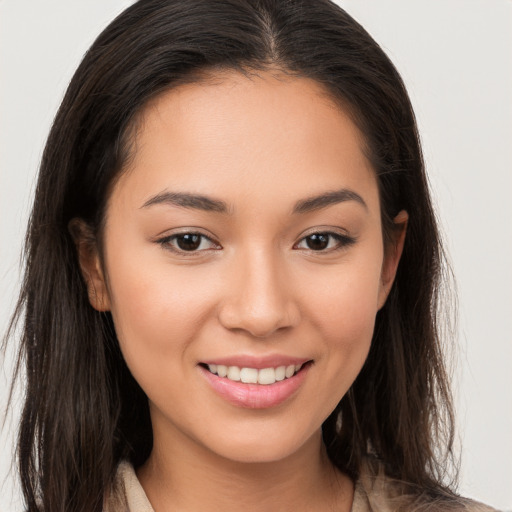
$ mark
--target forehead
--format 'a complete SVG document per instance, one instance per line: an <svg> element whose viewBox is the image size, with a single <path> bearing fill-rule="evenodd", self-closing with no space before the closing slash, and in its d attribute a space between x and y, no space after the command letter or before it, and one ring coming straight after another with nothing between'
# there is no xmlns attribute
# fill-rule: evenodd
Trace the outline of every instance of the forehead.
<svg viewBox="0 0 512 512"><path fill-rule="evenodd" d="M348 109L341 107L341 101L334 98L323 85L311 79L290 75L280 71L266 71L247 73L229 70L200 75L197 81L180 85L161 94L147 104L138 119L138 134L148 138L165 129L168 135L197 135L197 139L205 135L229 135L225 143L247 136L249 132L262 138L266 135L280 135L274 142L284 144L284 134L290 143L295 142L297 136L310 135L319 129L328 129L330 133L351 131L360 146L365 139L350 119ZM223 129L219 134L216 129ZM286 127L286 133L281 132Z"/></svg>
<svg viewBox="0 0 512 512"><path fill-rule="evenodd" d="M195 192L222 195L231 192L245 194L251 186L254 192L273 185L269 193L279 191L283 200L287 194L296 197L345 186L356 187L375 187L375 175L364 153L364 138L348 114L331 97L322 85L312 80L268 71L248 76L234 71L228 71L209 76L198 82L178 86L153 99L146 107L139 118L133 148L133 157L118 185L122 188L129 180L134 191L152 193L158 188L180 188Z"/></svg>

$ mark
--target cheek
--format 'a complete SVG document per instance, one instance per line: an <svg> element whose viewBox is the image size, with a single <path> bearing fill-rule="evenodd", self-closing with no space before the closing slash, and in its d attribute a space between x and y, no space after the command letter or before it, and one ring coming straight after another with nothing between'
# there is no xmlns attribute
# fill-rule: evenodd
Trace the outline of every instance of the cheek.
<svg viewBox="0 0 512 512"><path fill-rule="evenodd" d="M202 275L192 277L189 271L173 268L164 261L156 262L151 258L125 256L113 250L109 258L116 263L109 268L109 290L111 302L111 310L120 346L128 366L136 373L136 367L157 368L162 359L177 365L186 357L186 351L195 334L204 323L212 304L211 287L197 288L200 284L205 282Z"/></svg>
<svg viewBox="0 0 512 512"><path fill-rule="evenodd" d="M350 387L363 367L371 345L378 307L381 262L377 248L375 258L356 258L339 267L335 272L330 272L330 279L326 280L322 292L312 293L309 304L311 308L309 316L314 322L312 329L319 334L318 362L322 369L322 375L317 383L318 389L325 389L325 396L329 397L325 404L327 415L333 409Z"/></svg>
<svg viewBox="0 0 512 512"><path fill-rule="evenodd" d="M331 272L322 289L310 295L309 304L316 311L309 316L317 323L316 327L322 331L326 340L339 340L348 346L352 344L358 345L360 341L371 338L378 309L378 301L380 286L380 263L379 258L355 262L349 265L342 266L335 272Z"/></svg>

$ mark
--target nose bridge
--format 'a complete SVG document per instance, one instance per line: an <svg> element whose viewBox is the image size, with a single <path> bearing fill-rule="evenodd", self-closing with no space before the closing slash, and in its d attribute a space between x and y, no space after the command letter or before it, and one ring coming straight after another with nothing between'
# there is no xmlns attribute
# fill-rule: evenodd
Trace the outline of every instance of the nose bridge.
<svg viewBox="0 0 512 512"><path fill-rule="evenodd" d="M280 256L278 250L270 244L263 246L260 243L257 247L251 246L237 254L233 263L229 277L230 283L228 296L221 310L220 319L224 326L230 329L241 329L251 333L254 337L266 337L279 329L295 325L298 320L298 310L287 282L284 262Z"/></svg>

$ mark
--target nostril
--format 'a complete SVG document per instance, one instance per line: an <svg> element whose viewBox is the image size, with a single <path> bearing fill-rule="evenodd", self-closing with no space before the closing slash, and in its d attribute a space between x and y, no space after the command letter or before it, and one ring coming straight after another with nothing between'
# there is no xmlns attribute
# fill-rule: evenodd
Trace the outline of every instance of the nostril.
<svg viewBox="0 0 512 512"><path fill-rule="evenodd" d="M221 310L218 315L219 321L225 328L233 331L238 330L245 331L255 338L265 338L277 332L294 327L300 322L300 316L296 307L291 302L283 305L274 305L273 307L257 308L242 303L234 304L226 304Z"/></svg>
<svg viewBox="0 0 512 512"><path fill-rule="evenodd" d="M272 251L250 250L244 252L233 266L230 278L227 282L223 302L219 304L218 317L221 324L229 330L242 330L247 332L254 338L266 338L281 329L292 327L298 324L300 318L298 305L296 299L287 283L291 281L281 267L279 262L275 261L271 255Z"/></svg>

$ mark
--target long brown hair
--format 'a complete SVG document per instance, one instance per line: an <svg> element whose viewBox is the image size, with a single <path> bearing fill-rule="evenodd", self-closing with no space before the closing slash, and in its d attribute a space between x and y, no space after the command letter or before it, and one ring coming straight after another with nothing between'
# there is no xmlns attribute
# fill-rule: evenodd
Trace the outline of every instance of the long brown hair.
<svg viewBox="0 0 512 512"><path fill-rule="evenodd" d="M401 78L387 56L363 28L339 7L327 0L140 0L115 19L95 41L74 75L56 117L44 151L25 247L26 267L20 298L12 324L22 323L17 374L25 366L26 396L19 433L18 458L23 492L29 512L98 512L119 460L128 458L136 467L146 460L153 445L147 398L130 373L121 355L110 313L99 313L90 306L68 225L72 218L85 219L98 241L109 193L128 157L135 120L150 98L179 84L198 80L202 71L219 69L262 70L271 67L318 81L347 109L365 136L366 151L378 178L384 236L389 235L394 217L401 209L409 213L408 233L397 277L385 306L379 311L369 357L352 387L323 425L324 441L333 464L356 478L367 461L377 461L387 476L433 495L449 495L444 478L453 443L453 415L447 375L441 351L437 313L444 258L429 193L413 110Z"/></svg>

